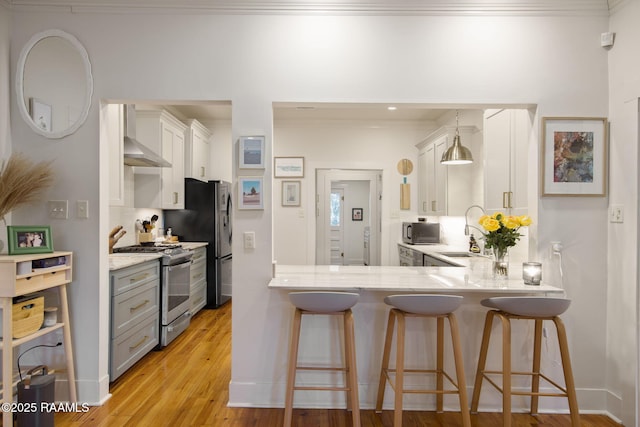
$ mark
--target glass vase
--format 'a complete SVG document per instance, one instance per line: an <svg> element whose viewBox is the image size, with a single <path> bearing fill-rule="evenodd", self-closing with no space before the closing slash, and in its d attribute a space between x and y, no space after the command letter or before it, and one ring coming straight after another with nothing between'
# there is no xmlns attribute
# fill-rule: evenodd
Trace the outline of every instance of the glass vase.
<svg viewBox="0 0 640 427"><path fill-rule="evenodd" d="M501 248L493 247L493 261L492 265L493 277L496 280L507 280L509 275L509 271L508 248Z"/></svg>

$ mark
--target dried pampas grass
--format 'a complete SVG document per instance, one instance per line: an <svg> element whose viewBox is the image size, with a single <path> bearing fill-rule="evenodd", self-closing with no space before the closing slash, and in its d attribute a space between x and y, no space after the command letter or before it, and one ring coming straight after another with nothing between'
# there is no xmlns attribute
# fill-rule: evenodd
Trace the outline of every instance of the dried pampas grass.
<svg viewBox="0 0 640 427"><path fill-rule="evenodd" d="M21 153L13 153L0 170L0 219L4 219L5 215L20 205L27 204L36 201L44 189L51 185L53 181L53 171L51 167L51 161L45 162L34 163Z"/></svg>

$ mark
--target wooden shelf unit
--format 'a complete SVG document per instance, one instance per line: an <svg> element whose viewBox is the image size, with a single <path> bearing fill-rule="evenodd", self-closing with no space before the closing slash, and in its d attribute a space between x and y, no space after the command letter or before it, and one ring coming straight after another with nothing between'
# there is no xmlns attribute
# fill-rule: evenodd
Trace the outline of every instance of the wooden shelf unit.
<svg viewBox="0 0 640 427"><path fill-rule="evenodd" d="M69 395L71 403L77 401L75 382L75 376L66 285L72 281L72 252L57 251L52 253L21 255L0 255L0 301L2 309L2 332L3 340L0 346L2 353L2 403L13 402L13 393L14 381L5 379L13 379L13 348L59 329L63 329L63 344L65 349L67 378L69 385ZM17 339L12 339L9 346L5 346L5 338L13 336L13 325L12 312L13 298L24 295L57 287L59 295L61 319L56 325L39 329L31 335ZM47 268L33 268L32 261L54 257L66 257L66 264ZM3 425L13 425L11 411L3 412Z"/></svg>

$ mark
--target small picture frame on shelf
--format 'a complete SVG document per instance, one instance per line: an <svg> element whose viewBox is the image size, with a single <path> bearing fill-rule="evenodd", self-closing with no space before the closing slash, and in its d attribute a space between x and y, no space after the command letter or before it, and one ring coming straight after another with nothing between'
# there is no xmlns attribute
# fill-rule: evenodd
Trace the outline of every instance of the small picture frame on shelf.
<svg viewBox="0 0 640 427"><path fill-rule="evenodd" d="M8 244L8 251L9 255L44 253L50 253L54 252L50 226L7 226Z"/></svg>
<svg viewBox="0 0 640 427"><path fill-rule="evenodd" d="M297 207L301 205L301 181L282 181L282 207Z"/></svg>
<svg viewBox="0 0 640 427"><path fill-rule="evenodd" d="M241 169L264 169L264 152L265 140L264 136L244 136L239 138L239 162L238 167Z"/></svg>
<svg viewBox="0 0 640 427"><path fill-rule="evenodd" d="M263 177L238 177L238 209L245 210L260 210L264 209L263 184Z"/></svg>

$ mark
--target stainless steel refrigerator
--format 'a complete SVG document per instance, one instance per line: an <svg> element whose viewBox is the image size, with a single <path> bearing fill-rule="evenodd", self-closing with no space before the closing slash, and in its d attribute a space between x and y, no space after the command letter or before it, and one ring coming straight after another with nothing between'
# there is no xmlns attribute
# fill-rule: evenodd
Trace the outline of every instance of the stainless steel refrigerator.
<svg viewBox="0 0 640 427"><path fill-rule="evenodd" d="M207 251L207 303L206 308L217 308L232 298L232 208L231 183L222 181L210 181L206 182L190 178L185 178L185 210L163 210L165 229L172 228L173 234L179 236L181 241L190 242L208 242Z"/></svg>

